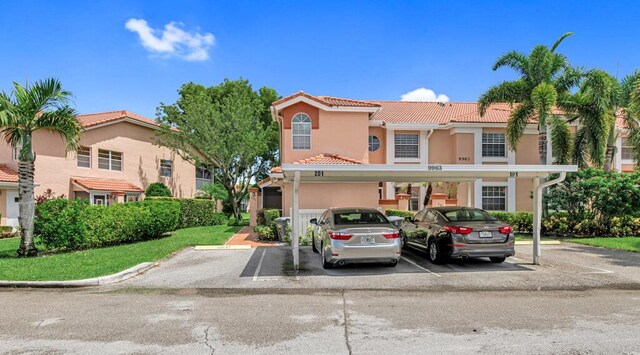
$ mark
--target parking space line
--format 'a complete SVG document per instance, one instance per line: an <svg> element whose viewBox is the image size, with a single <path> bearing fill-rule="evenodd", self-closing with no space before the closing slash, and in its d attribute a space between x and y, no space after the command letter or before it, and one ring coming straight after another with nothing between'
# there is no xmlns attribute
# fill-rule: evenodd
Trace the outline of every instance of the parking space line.
<svg viewBox="0 0 640 355"><path fill-rule="evenodd" d="M267 249L265 248L263 251L260 259L253 277L253 281L258 281L258 276L260 272Z"/></svg>
<svg viewBox="0 0 640 355"><path fill-rule="evenodd" d="M403 256L402 255L401 259L407 262L420 269L425 271L438 277L441 277L441 275L430 270L421 266L413 261Z"/></svg>

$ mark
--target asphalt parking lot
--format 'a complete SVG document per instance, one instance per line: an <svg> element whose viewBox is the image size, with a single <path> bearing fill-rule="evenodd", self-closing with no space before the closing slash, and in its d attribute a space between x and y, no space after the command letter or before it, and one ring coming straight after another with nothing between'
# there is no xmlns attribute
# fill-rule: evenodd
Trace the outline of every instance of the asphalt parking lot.
<svg viewBox="0 0 640 355"><path fill-rule="evenodd" d="M394 268L381 265L349 265L329 270L323 269L318 255L313 253L309 247L301 247L301 268L297 273L292 269L291 251L290 247L260 247L248 250L216 250L202 251L188 249L163 262L156 268L136 277L110 287L189 288L281 288L375 290L468 290L578 290L604 288L629 289L640 288L640 255L634 253L602 249L567 243L561 245L543 246L542 265L531 265L531 245L517 246L517 255L500 264L494 264L483 258L452 262L442 265L432 265L421 250L408 250L404 252L400 263Z"/></svg>

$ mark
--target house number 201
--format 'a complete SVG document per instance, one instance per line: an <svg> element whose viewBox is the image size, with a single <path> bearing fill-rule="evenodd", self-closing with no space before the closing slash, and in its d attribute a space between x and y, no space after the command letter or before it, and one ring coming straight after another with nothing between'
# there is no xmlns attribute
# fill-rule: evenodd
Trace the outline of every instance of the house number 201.
<svg viewBox="0 0 640 355"><path fill-rule="evenodd" d="M315 171L314 174L314 176L319 177L325 176L324 175L324 171Z"/></svg>

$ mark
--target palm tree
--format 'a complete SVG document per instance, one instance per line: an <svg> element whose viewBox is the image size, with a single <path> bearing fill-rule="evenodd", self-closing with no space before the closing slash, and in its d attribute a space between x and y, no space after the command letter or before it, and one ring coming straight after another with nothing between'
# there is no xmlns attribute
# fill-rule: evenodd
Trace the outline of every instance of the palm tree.
<svg viewBox="0 0 640 355"><path fill-rule="evenodd" d="M640 168L640 71L636 71L631 75L625 78L622 83L622 93L621 97L625 108L623 111L623 116L628 132L628 142L633 148L635 164L636 168Z"/></svg>
<svg viewBox="0 0 640 355"><path fill-rule="evenodd" d="M520 77L512 81L505 81L488 89L479 99L479 110L482 117L486 112L487 108L493 103L506 102L516 105L508 121L506 136L510 148L515 151L530 119L537 116L538 120L539 140L539 157L541 165L547 164L547 155L548 147L547 134L557 128L564 131L559 134L553 134L552 139L567 139L567 126L562 120L554 119L553 109L558 100L570 95L570 89L578 84L582 76L581 71L572 67L565 56L554 52L564 39L574 33L568 32L559 38L551 48L543 45L536 46L528 56L515 50L500 56L493 67L494 71L502 67L509 67L516 71ZM570 151L556 151L557 161L566 161ZM559 148L571 146L565 141L557 141L552 144Z"/></svg>
<svg viewBox="0 0 640 355"><path fill-rule="evenodd" d="M34 190L34 164L36 157L33 151L33 132L40 130L45 130L57 133L65 140L67 150L72 152L78 145L81 131L81 127L75 116L75 110L68 105L71 97L71 93L62 89L61 83L56 79L51 78L36 82L33 86L26 85L22 86L14 81L12 94L0 92L0 131L4 139L13 147L19 148L18 156L19 160L19 223L21 231L21 243L17 252L18 256L37 256L37 251L33 238L33 222L35 209Z"/></svg>

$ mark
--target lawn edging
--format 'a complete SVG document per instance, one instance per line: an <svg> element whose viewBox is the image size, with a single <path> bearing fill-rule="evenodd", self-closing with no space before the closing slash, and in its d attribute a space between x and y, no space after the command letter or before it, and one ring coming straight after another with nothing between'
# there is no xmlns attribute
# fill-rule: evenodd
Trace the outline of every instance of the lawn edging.
<svg viewBox="0 0 640 355"><path fill-rule="evenodd" d="M10 281L0 280L0 287L7 288L70 288L83 287L100 286L120 282L128 279L143 273L154 267L158 266L159 262L144 262L125 270L109 275L97 277L78 280L54 281Z"/></svg>

